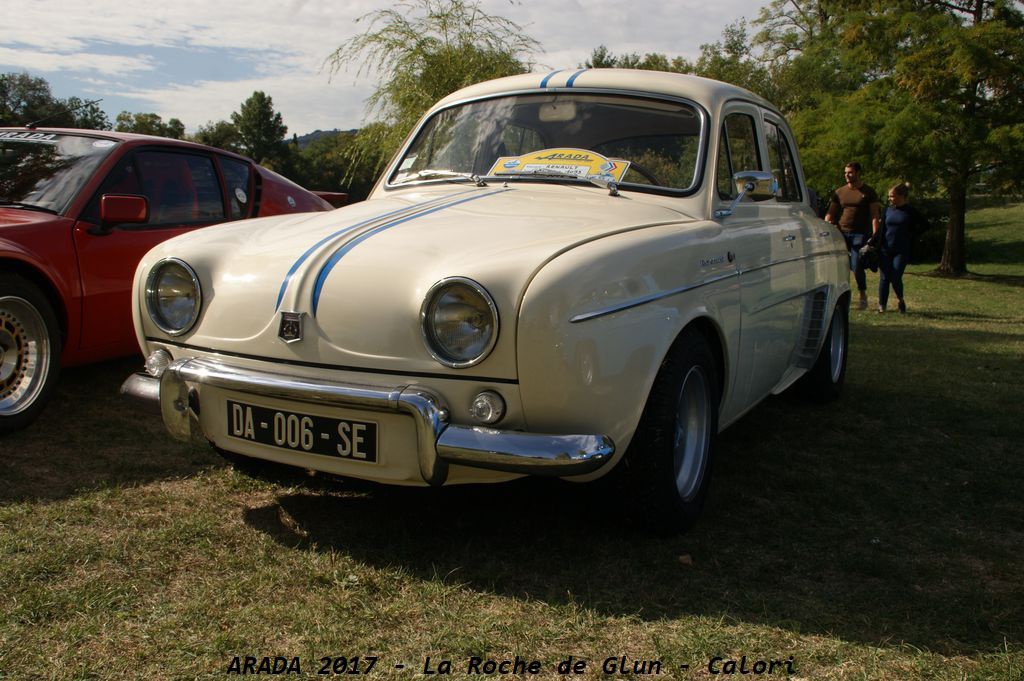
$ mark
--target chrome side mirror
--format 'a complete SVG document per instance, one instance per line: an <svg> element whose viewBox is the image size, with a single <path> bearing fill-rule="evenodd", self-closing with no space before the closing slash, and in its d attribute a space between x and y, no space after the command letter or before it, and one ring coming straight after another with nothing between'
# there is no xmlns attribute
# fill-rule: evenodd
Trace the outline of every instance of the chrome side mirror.
<svg viewBox="0 0 1024 681"><path fill-rule="evenodd" d="M727 209L721 209L714 212L714 218L723 218L732 215L738 204L745 198L749 196L753 201L761 201L774 198L778 190L778 181L771 172L763 171L739 171L734 176L735 187L739 193Z"/></svg>

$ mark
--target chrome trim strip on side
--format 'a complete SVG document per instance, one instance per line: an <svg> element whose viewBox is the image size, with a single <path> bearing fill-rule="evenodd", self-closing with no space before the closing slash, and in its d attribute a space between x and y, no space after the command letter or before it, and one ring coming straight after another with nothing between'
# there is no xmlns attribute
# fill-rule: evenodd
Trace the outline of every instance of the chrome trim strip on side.
<svg viewBox="0 0 1024 681"><path fill-rule="evenodd" d="M652 302L693 290L740 275L740 271L733 271L704 281L696 284L691 284L674 289L653 294L628 302L576 315L570 318L570 323L579 323L643 305Z"/></svg>
<svg viewBox="0 0 1024 681"><path fill-rule="evenodd" d="M416 430L418 464L423 481L431 485L441 485L447 480L449 463L514 473L561 476L589 473L608 462L614 453L614 443L606 436L595 434L541 434L449 424L449 411L442 397L428 388L408 385L374 386L298 377L236 367L211 359L185 358L172 363L158 379L146 374L135 374L124 382L122 393L148 402L159 401L165 425L173 437L186 441L201 433L197 415L191 406L194 392L208 386L252 395L336 407L405 414L413 418Z"/></svg>
<svg viewBox="0 0 1024 681"><path fill-rule="evenodd" d="M707 285L721 281L728 278L752 273L778 265L828 256L846 256L846 251L828 251L779 260L747 269L739 270L712 278L700 283L688 285L667 291L656 293L627 302L576 315L569 319L569 323L579 323L643 305L652 302L700 288ZM782 302L796 296L777 301L773 301L768 305L757 308L758 311Z"/></svg>

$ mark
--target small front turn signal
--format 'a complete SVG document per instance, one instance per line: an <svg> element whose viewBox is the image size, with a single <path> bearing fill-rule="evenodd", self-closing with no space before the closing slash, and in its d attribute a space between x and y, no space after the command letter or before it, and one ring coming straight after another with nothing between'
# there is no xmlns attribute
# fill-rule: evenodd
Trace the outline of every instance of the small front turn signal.
<svg viewBox="0 0 1024 681"><path fill-rule="evenodd" d="M504 400L497 392L487 390L480 393L475 397L470 407L470 413L473 419L481 423L489 425L499 422L505 416L506 406Z"/></svg>
<svg viewBox="0 0 1024 681"><path fill-rule="evenodd" d="M171 363L173 359L169 353L162 349L157 349L146 358L145 365L145 370L147 374L156 378L160 378Z"/></svg>

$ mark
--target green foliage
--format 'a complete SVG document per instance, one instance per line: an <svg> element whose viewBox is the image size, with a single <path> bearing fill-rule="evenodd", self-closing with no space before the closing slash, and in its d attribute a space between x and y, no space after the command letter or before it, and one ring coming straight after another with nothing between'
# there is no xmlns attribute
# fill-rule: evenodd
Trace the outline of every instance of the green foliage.
<svg viewBox="0 0 1024 681"><path fill-rule="evenodd" d="M237 127L229 121L221 120L215 122L209 121L204 125L199 126L195 134L190 138L195 142L209 146L237 153L241 153L241 136Z"/></svg>
<svg viewBox="0 0 1024 681"><path fill-rule="evenodd" d="M884 3L868 0L839 3L826 0L774 0L756 20L762 29L754 39L773 64L773 75L780 94L777 101L789 115L799 143L809 184L820 189L842 183L841 168L849 159L863 162L867 180L881 190L896 181L908 181L919 195L937 193L948 200L950 229L940 270L959 275L966 271L964 232L967 192L981 182L987 191L1021 191L1024 174L1024 21L1018 2L999 0L896 0Z"/></svg>
<svg viewBox="0 0 1024 681"><path fill-rule="evenodd" d="M116 116L115 131L160 136L175 139L183 139L185 130L184 124L178 118L171 118L165 123L160 115L153 113L134 113L123 111Z"/></svg>
<svg viewBox="0 0 1024 681"><path fill-rule="evenodd" d="M55 127L110 130L110 122L95 101L88 102L74 96L64 100L54 97L48 82L43 78L31 76L27 73L12 73L0 74L0 126L21 126L33 123Z"/></svg>
<svg viewBox="0 0 1024 681"><path fill-rule="evenodd" d="M351 148L357 138L356 131L340 131L316 139L301 149L295 141L288 145L288 154L283 167L277 170L305 187L315 190L344 192L348 194L350 203L365 199L371 190L376 178L371 169L357 167L353 169L349 158L352 152Z"/></svg>
<svg viewBox="0 0 1024 681"><path fill-rule="evenodd" d="M358 20L368 26L364 32L342 43L324 62L332 75L355 65L358 75L382 74L383 80L368 100L368 113L376 122L363 128L346 153L353 166L353 172L379 172L426 110L439 99L462 87L489 79L527 72L531 66L530 55L538 46L535 40L524 34L520 26L506 19L486 14L475 0L415 0L364 15Z"/></svg>
<svg viewBox="0 0 1024 681"><path fill-rule="evenodd" d="M679 56L670 57L660 53L629 53L615 55L604 45L595 48L584 65L588 68L627 68L692 74L727 82L746 88L769 99L773 99L774 92L770 71L751 50L745 21L741 20L724 28L722 41L701 45L701 52L696 62L691 62Z"/></svg>
<svg viewBox="0 0 1024 681"><path fill-rule="evenodd" d="M274 111L272 98L261 91L254 91L252 95L242 103L239 111L231 114L231 121L238 132L241 149L257 162L271 164L275 159L280 160L285 153L284 140L287 130L280 113Z"/></svg>

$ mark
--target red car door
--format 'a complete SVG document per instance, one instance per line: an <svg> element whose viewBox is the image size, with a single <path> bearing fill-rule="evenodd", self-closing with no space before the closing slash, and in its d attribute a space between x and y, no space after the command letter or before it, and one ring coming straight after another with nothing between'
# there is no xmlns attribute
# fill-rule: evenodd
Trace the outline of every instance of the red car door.
<svg viewBox="0 0 1024 681"><path fill-rule="evenodd" d="M133 330L130 293L137 264L145 253L159 243L176 235L225 220L224 193L212 155L186 151L147 148L130 153L116 165L88 205L74 231L74 239L79 263L82 291L82 324L80 350L104 355L130 353L137 348ZM146 196L149 204L149 219L142 224L100 225L99 201L102 194L132 194Z"/></svg>

